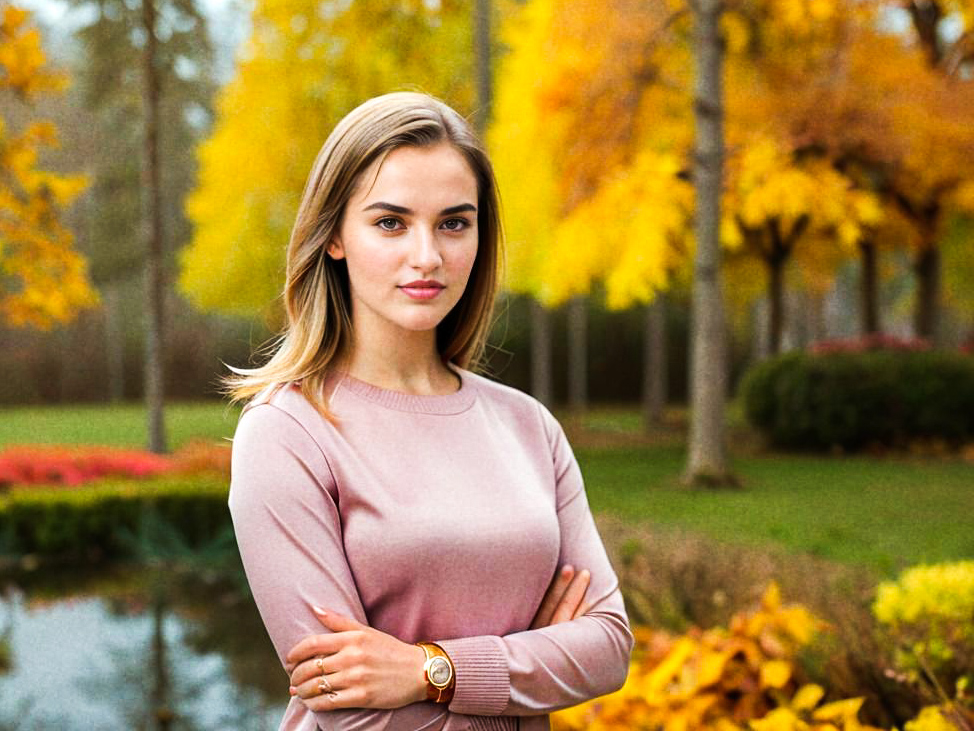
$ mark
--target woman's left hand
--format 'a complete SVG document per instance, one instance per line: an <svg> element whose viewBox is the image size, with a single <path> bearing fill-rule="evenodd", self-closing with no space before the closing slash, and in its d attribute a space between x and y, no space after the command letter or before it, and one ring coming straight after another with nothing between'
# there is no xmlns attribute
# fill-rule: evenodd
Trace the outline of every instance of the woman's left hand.
<svg viewBox="0 0 974 731"><path fill-rule="evenodd" d="M314 608L320 622L332 632L306 636L288 652L286 660L291 682L291 694L299 697L304 705L313 711L327 711L342 708L394 709L426 699L426 685L422 670L426 657L422 648L401 641L394 637L344 616Z"/></svg>

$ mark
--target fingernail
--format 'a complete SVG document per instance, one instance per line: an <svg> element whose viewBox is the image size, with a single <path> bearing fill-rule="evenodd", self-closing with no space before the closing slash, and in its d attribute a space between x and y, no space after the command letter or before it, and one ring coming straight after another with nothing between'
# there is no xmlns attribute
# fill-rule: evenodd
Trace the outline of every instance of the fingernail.
<svg viewBox="0 0 974 731"><path fill-rule="evenodd" d="M569 564L566 564L562 569L562 573L564 574L568 574L573 572L574 571L573 567Z"/></svg>
<svg viewBox="0 0 974 731"><path fill-rule="evenodd" d="M295 686L290 686L289 688L289 692L291 696L293 696L297 694L297 690Z"/></svg>
<svg viewBox="0 0 974 731"><path fill-rule="evenodd" d="M321 608L316 605L312 605L312 609L317 613L323 616L327 616L327 611Z"/></svg>

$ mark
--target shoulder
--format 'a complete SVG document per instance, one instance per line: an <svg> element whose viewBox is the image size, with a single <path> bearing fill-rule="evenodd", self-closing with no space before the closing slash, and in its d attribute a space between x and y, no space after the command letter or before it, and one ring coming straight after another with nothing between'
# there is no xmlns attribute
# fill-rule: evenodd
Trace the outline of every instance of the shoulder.
<svg viewBox="0 0 974 731"><path fill-rule="evenodd" d="M278 483L287 475L294 475L285 482L299 483L306 477L311 477L314 483L324 483L333 478L327 457L308 420L307 410L317 413L298 388L293 386L285 386L271 393L260 393L247 403L240 417L232 440L231 461L231 483L238 485L238 494L249 483L259 484L263 481Z"/></svg>
<svg viewBox="0 0 974 731"><path fill-rule="evenodd" d="M536 410L541 403L531 395L513 387L492 379L482 374L467 370L463 370L464 377L478 390L480 398L497 405L516 410L531 411Z"/></svg>
<svg viewBox="0 0 974 731"><path fill-rule="evenodd" d="M245 416L249 421L284 420L292 421L297 425L305 426L311 417L317 413L313 405L306 399L301 390L300 381L280 384L266 388L252 397L246 404L242 410L240 420L244 421Z"/></svg>
<svg viewBox="0 0 974 731"><path fill-rule="evenodd" d="M244 407L239 418L233 441L235 445L239 442L258 442L266 444L270 442L286 442L293 444L304 442L317 446L316 440L310 436L309 420L316 411L303 395L298 384L282 384L274 388L269 388L255 395Z"/></svg>
<svg viewBox="0 0 974 731"><path fill-rule="evenodd" d="M559 422L545 405L533 396L516 388L491 379L484 375L465 370L464 374L477 388L482 399L493 408L505 411L508 417L540 428L549 442L553 441L561 429Z"/></svg>

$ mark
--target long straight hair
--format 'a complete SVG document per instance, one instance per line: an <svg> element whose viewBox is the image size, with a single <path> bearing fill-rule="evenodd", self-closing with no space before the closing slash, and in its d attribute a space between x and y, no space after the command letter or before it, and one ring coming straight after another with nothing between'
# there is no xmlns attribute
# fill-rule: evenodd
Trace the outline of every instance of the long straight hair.
<svg viewBox="0 0 974 731"><path fill-rule="evenodd" d="M325 380L352 342L351 298L346 262L326 255L327 246L337 234L347 205L366 169L399 147L449 143L463 155L475 176L478 190L478 248L472 271L462 298L437 327L436 344L441 360L468 369L481 369L498 285L501 250L501 225L496 181L487 154L467 121L445 103L428 95L414 92L397 92L373 98L351 111L338 123L319 151L304 190L286 253L286 278L283 294L287 319L283 330L262 350L273 352L266 365L249 369L226 366L234 373L221 379L222 390L233 402L248 400L266 390L268 397L285 385L299 381L302 394L326 418L334 422L324 387Z"/></svg>

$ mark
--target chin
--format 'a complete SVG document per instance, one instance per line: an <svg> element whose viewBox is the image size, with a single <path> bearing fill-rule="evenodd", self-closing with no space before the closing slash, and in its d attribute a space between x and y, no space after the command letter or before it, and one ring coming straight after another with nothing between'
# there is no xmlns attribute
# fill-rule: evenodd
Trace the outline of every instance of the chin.
<svg viewBox="0 0 974 731"><path fill-rule="evenodd" d="M402 318L397 323L402 329L413 332L424 332L436 329L445 318L445 315L439 316L433 316L429 314L410 318Z"/></svg>

